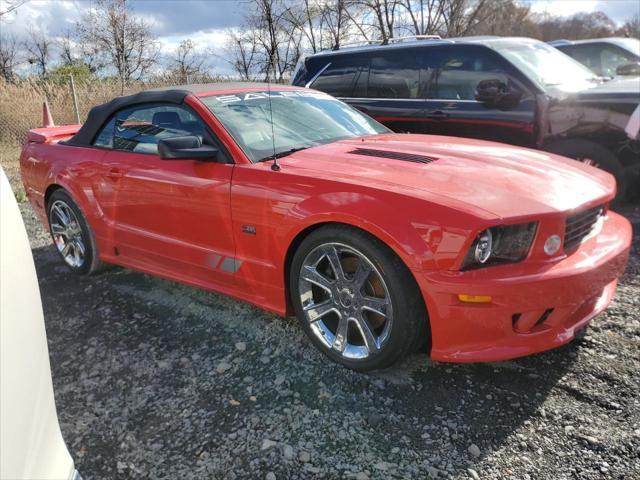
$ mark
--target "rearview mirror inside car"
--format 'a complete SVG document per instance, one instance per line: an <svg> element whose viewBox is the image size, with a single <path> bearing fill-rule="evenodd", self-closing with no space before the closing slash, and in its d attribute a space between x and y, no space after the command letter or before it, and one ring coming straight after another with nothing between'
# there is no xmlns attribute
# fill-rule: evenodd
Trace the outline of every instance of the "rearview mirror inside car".
<svg viewBox="0 0 640 480"><path fill-rule="evenodd" d="M616 68L616 75L623 76L640 76L640 62L633 62L629 63L620 65Z"/></svg>
<svg viewBox="0 0 640 480"><path fill-rule="evenodd" d="M195 136L181 136L171 138L163 139L158 142L158 152L161 159L166 160L211 160L216 161L218 158L219 150L213 146L207 145L203 145L199 137Z"/></svg>
<svg viewBox="0 0 640 480"><path fill-rule="evenodd" d="M483 103L487 106L506 110L514 108L518 105L522 97L522 93L512 88L504 82L498 79L487 79L479 82L476 88L475 97L476 100Z"/></svg>

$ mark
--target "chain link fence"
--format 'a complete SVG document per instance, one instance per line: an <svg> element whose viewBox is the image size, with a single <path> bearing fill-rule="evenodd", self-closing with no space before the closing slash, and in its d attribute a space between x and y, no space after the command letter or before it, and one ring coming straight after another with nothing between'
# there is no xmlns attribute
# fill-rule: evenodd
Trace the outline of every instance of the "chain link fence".
<svg viewBox="0 0 640 480"><path fill-rule="evenodd" d="M20 80L11 84L0 79L0 149L5 151L19 149L25 138L26 132L30 129L42 126L42 104L47 99L55 125L74 124L84 122L89 111L93 106L106 102L117 96L131 94L143 90L186 83L175 78L168 77L148 82L139 82L128 84L123 89L118 79L74 78L70 75L49 75L43 78ZM205 83L213 81L222 81L227 79L208 77L204 78L188 79L197 83Z"/></svg>

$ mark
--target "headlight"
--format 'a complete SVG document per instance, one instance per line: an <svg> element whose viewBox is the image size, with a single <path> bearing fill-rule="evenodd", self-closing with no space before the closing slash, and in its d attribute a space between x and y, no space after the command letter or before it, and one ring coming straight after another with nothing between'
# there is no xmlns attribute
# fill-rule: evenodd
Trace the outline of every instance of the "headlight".
<svg viewBox="0 0 640 480"><path fill-rule="evenodd" d="M478 235L465 257L461 269L466 270L496 264L517 262L523 260L528 254L539 222L530 222L530 223L492 227L483 231Z"/></svg>

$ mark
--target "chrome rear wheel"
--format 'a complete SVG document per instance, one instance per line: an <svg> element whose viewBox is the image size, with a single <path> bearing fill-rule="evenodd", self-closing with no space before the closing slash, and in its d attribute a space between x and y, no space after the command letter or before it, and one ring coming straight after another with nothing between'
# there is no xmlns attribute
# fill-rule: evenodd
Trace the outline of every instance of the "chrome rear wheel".
<svg viewBox="0 0 640 480"><path fill-rule="evenodd" d="M49 209L49 220L52 236L56 247L58 251L67 265L73 268L79 268L83 266L86 260L86 245L81 226L76 215L71 207L63 200L55 200L51 205Z"/></svg>
<svg viewBox="0 0 640 480"><path fill-rule="evenodd" d="M366 255L352 247L340 243L333 242L321 244L309 252L304 259L298 277L298 290L303 313L312 333L323 346L346 359L363 360L379 352L388 340L393 324L393 306L389 290L382 274L374 264Z"/></svg>

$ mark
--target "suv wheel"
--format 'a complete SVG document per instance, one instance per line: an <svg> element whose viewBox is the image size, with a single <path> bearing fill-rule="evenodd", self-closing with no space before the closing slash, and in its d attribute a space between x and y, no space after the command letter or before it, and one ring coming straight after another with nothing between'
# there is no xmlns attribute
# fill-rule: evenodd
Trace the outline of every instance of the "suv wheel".
<svg viewBox="0 0 640 480"><path fill-rule="evenodd" d="M584 140L574 139L554 142L545 147L546 151L575 159L584 163L604 170L612 174L616 178L617 190L617 194L614 202L619 204L625 199L627 188L627 179L624 173L624 169L622 165L615 155L608 149L596 143Z"/></svg>

